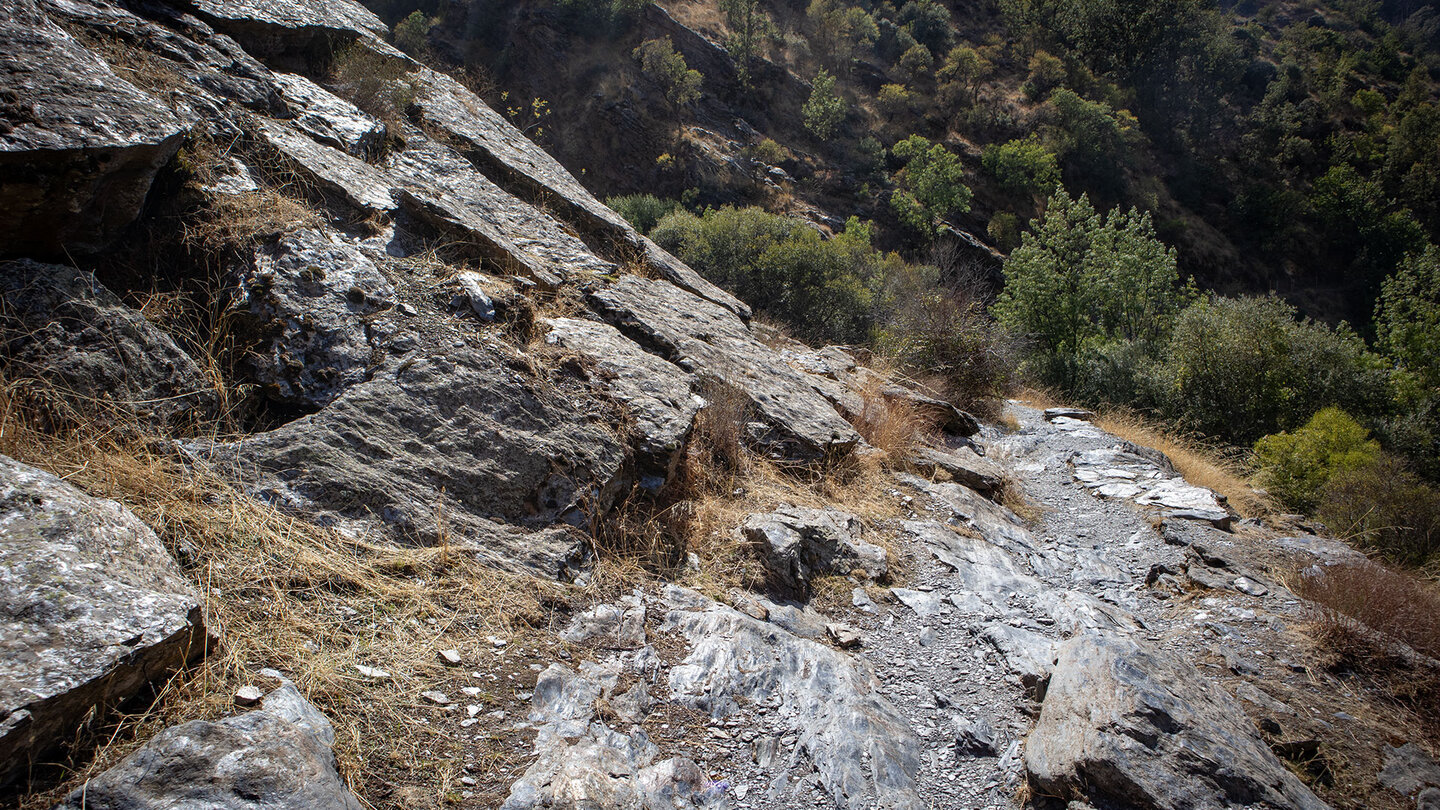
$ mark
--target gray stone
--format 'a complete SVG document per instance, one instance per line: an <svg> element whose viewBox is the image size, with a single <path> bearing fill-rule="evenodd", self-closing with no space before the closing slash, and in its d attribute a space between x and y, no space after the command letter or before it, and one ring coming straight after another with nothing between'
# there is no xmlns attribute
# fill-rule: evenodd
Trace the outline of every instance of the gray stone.
<svg viewBox="0 0 1440 810"><path fill-rule="evenodd" d="M331 747L335 735L330 723L289 683L266 695L260 709L214 722L194 721L164 730L143 747L111 769L88 781L57 806L57 810L154 810L178 807L202 807L214 810L253 810L270 809L359 810L363 807L341 779Z"/></svg>
<svg viewBox="0 0 1440 810"><path fill-rule="evenodd" d="M696 764L688 759L676 758L655 762L660 750L638 726L627 733L615 730L596 718L596 701L609 694L604 684L590 676L599 674L599 668L592 668L590 674L575 672L559 665L552 665L540 674L532 700L531 722L536 723L535 760L513 785L500 810L533 810L562 807L691 809L710 806L705 792L710 783ZM618 717L622 713L615 707L648 702L641 685L608 704Z"/></svg>
<svg viewBox="0 0 1440 810"><path fill-rule="evenodd" d="M158 170L175 154L183 138L184 126L166 106L126 81L43 14L32 0L11 0L0 23L0 171L0 211L0 256L26 255L44 257L97 252L112 242L138 215Z"/></svg>
<svg viewBox="0 0 1440 810"><path fill-rule="evenodd" d="M200 602L192 587L153 532L119 503L90 497L52 475L0 455L0 784L9 781L54 747L71 738L92 713L108 709L203 653L208 643Z"/></svg>
<svg viewBox="0 0 1440 810"><path fill-rule="evenodd" d="M868 577L883 579L888 575L888 556L884 549L861 540L861 523L857 517L835 509L810 509L783 505L771 513L751 514L740 526L745 538L760 550L763 561L777 584L792 591L805 592L815 577L830 574L846 575L862 569Z"/></svg>
<svg viewBox="0 0 1440 810"><path fill-rule="evenodd" d="M1217 686L1206 682L1193 668L1130 639L1087 633L1062 645L1037 724L1027 740L1025 762L1033 788L1047 795L1083 799L1102 807L1115 803L1144 810L1181 807L1207 810L1259 805L1310 810L1326 808L1272 753L1239 706Z"/></svg>
<svg viewBox="0 0 1440 810"><path fill-rule="evenodd" d="M894 384L884 386L881 390L882 395L887 398L906 402L945 432L964 437L975 436L980 430L979 421L972 415L959 409L952 403L910 387Z"/></svg>
<svg viewBox="0 0 1440 810"><path fill-rule="evenodd" d="M971 488L991 498L997 497L1004 485L1005 473L1002 467L994 462L979 455L966 446L952 450L943 450L927 446L918 452L914 461L917 467L928 472L941 470L949 474L955 482Z"/></svg>
<svg viewBox="0 0 1440 810"><path fill-rule="evenodd" d="M1440 787L1440 766L1430 755L1413 743L1407 743L1400 746L1387 746L1385 753L1385 765L1377 777L1381 784L1407 797L1414 797L1427 787Z"/></svg>
<svg viewBox="0 0 1440 810"><path fill-rule="evenodd" d="M237 706L244 707L250 707L255 705L260 702L264 693L257 687L252 685L248 685L239 688L234 695L234 701Z"/></svg>
<svg viewBox="0 0 1440 810"><path fill-rule="evenodd" d="M797 734L797 751L814 765L820 783L841 810L877 807L910 810L929 806L917 795L916 780L921 764L922 742L891 703L878 693L880 685L868 663L820 643L801 639L673 585L664 592L671 606L661 630L679 632L693 647L684 661L670 669L669 683L674 699L722 719L751 704L785 705L785 733Z"/></svg>
<svg viewBox="0 0 1440 810"><path fill-rule="evenodd" d="M594 643L603 648L626 650L640 649L646 645L646 633L645 629L646 609L642 601L634 597L625 597L620 605L603 603L578 614L568 628L561 633L562 640L574 644Z"/></svg>
<svg viewBox="0 0 1440 810"><path fill-rule="evenodd" d="M996 732L989 720L983 717L972 720L957 718L955 725L955 740L957 752L963 756L993 757L999 755L999 750Z"/></svg>
<svg viewBox="0 0 1440 810"><path fill-rule="evenodd" d="M461 237L466 244L507 272L517 272L552 288L558 282L614 273L616 265L595 255L582 240L566 232L563 226L547 214L505 192L481 174L459 154L412 131L408 131L406 148L389 156L384 166L398 187L399 196L411 213L447 234Z"/></svg>
<svg viewBox="0 0 1440 810"><path fill-rule="evenodd" d="M375 154L381 149L386 133L384 125L358 108L300 75L284 73L275 73L270 77L295 116L289 123L316 141L362 159Z"/></svg>
<svg viewBox="0 0 1440 810"><path fill-rule="evenodd" d="M347 153L320 143L293 129L274 122L260 120L257 133L259 139L288 165L322 191L338 198L362 215L389 216L397 207L390 180L377 168Z"/></svg>
<svg viewBox="0 0 1440 810"><path fill-rule="evenodd" d="M36 377L56 389L58 409L71 411L76 416L122 425L136 420L155 429L180 429L215 412L217 396L198 365L164 332L126 305L87 271L23 260L0 264L0 360L10 381Z"/></svg>
<svg viewBox="0 0 1440 810"><path fill-rule="evenodd" d="M893 588L891 592L895 598L915 612L922 619L933 617L940 613L942 600L940 595L936 593L903 588Z"/></svg>
<svg viewBox="0 0 1440 810"><path fill-rule="evenodd" d="M1416 810L1440 810L1440 788L1430 787L1420 792L1416 799Z"/></svg>
<svg viewBox="0 0 1440 810"><path fill-rule="evenodd" d="M474 271L463 270L458 272L448 285L453 291L449 304L451 310L460 314L470 314L484 322L493 322L496 316L496 309L494 301L486 289L486 282L493 283L493 280Z"/></svg>
<svg viewBox="0 0 1440 810"><path fill-rule="evenodd" d="M1038 580L1024 572L1008 552L988 541L962 534L947 525L930 521L907 521L902 524L904 534L928 545L936 558L956 572L962 588L986 599L1003 601L1014 595L1036 595L1044 589Z"/></svg>
<svg viewBox="0 0 1440 810"><path fill-rule="evenodd" d="M845 455L861 442L858 434L811 385L803 374L790 367L773 351L758 341L737 315L666 282L627 276L590 294L590 304L608 320L646 347L687 371L713 377L747 396L761 420L780 433L789 454L800 456Z"/></svg>
<svg viewBox="0 0 1440 810"><path fill-rule="evenodd" d="M319 412L229 446L191 445L228 477L245 481L250 490L267 501L299 511L325 524L402 543L446 541L473 551L483 560L509 570L526 569L548 576L562 575L579 550L577 533L567 527L545 528L558 521L584 522L590 510L605 510L620 485L625 452L604 420L604 407L573 384L558 379L549 391L508 366L500 347L458 344L453 349L392 359ZM532 527L532 532L500 525L497 520Z"/></svg>
<svg viewBox="0 0 1440 810"><path fill-rule="evenodd" d="M599 202L557 161L457 81L448 76L417 66L414 76L419 89L414 104L424 124L445 132L464 145L468 157L483 165L487 176L511 193L528 199L541 197L557 217L599 242L608 243L620 252L640 258L658 277L747 321L751 311L746 304L702 278L699 274L634 230L621 216Z"/></svg>
<svg viewBox="0 0 1440 810"><path fill-rule="evenodd" d="M374 352L368 330L367 317L397 304L395 290L371 260L357 248L333 236L308 230L285 235L275 244L256 249L252 266L243 271L237 281L231 306L240 336L251 346L245 361L271 401L317 409L334 400L347 388L365 380Z"/></svg>
<svg viewBox="0 0 1440 810"><path fill-rule="evenodd" d="M1065 418L1079 420L1089 420L1093 418L1095 414L1085 409L1062 407L1044 409L1043 416L1046 421L1053 421L1059 418Z"/></svg>
<svg viewBox="0 0 1440 810"><path fill-rule="evenodd" d="M1001 623L992 623L984 628L980 635L1000 652L1008 668L1033 697L1044 697L1047 682L1055 665L1057 641L1031 631Z"/></svg>
<svg viewBox="0 0 1440 810"><path fill-rule="evenodd" d="M191 5L204 20L235 39L248 51L264 59L299 71L324 69L336 52L349 43L365 41L389 48L381 40L389 34L389 29L381 19L358 3L346 0L196 0Z"/></svg>
<svg viewBox="0 0 1440 810"><path fill-rule="evenodd" d="M562 318L548 321L547 341L585 356L595 365L594 383L608 396L624 404L639 439L637 451L643 474L669 477L678 462L696 416L705 402L692 392L692 377L668 361L646 352L610 325L591 321Z"/></svg>
<svg viewBox="0 0 1440 810"><path fill-rule="evenodd" d="M912 475L902 474L896 477L902 482L923 493L948 510L957 521L961 521L978 532L988 541L1016 555L1027 556L1041 551L1030 532L1012 511L983 497L968 487L952 483L934 483Z"/></svg>

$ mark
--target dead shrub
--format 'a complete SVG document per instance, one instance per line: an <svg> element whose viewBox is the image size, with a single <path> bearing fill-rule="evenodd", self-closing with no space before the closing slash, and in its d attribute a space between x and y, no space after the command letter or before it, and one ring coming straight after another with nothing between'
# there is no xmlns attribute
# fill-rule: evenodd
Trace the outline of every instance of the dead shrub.
<svg viewBox="0 0 1440 810"><path fill-rule="evenodd" d="M852 417L852 425L870 445L884 452L890 464L902 464L915 453L926 436L936 431L933 421L912 402L902 398L884 396L879 382L861 391L862 411Z"/></svg>
<svg viewBox="0 0 1440 810"><path fill-rule="evenodd" d="M333 56L329 73L332 89L362 110L380 120L391 130L398 129L416 96L416 89L408 74L405 62L382 53L361 42L356 42L337 51Z"/></svg>
<svg viewBox="0 0 1440 810"><path fill-rule="evenodd" d="M1423 565L1440 554L1440 491L1418 478L1397 458L1386 455L1358 468L1335 473L1324 489L1318 515L1333 530L1358 545L1372 550L1394 562L1406 565Z"/></svg>
<svg viewBox="0 0 1440 810"><path fill-rule="evenodd" d="M743 391L712 377L702 382L697 392L707 402L697 416L685 448L677 478L685 497L695 497L705 493L730 491L737 480L749 472L753 460L745 442L745 431L752 409L750 398Z"/></svg>

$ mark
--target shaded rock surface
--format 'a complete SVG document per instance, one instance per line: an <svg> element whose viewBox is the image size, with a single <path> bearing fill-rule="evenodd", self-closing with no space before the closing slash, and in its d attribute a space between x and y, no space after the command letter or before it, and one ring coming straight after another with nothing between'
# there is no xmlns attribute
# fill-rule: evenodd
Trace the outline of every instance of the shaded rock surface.
<svg viewBox="0 0 1440 810"><path fill-rule="evenodd" d="M836 509L809 509L785 505L771 513L749 515L739 529L747 540L758 547L767 567L781 586L792 591L804 591L814 577L829 574L849 575L859 570L869 577L883 580L888 574L888 556L884 549L861 539L861 524L858 518Z"/></svg>
<svg viewBox="0 0 1440 810"><path fill-rule="evenodd" d="M505 365L503 352L481 345L460 344L441 352L388 360L368 381L352 387L319 412L227 447L194 446L223 472L247 481L263 497L353 532L385 533L399 542L435 543L443 531L450 541L476 550L483 558L502 568L529 568L553 577L573 559L577 542L568 527L545 529L551 523L583 520L585 508L603 508L621 477L625 451L601 419L604 409L577 391L569 397L543 396L533 383ZM535 532L506 527L502 523L533 527Z"/></svg>
<svg viewBox="0 0 1440 810"><path fill-rule="evenodd" d="M136 419L159 428L179 428L213 412L216 402L215 392L197 364L169 336L119 299L88 271L24 260L0 264L0 353L11 379L35 377L55 386L68 407L82 415L120 423Z"/></svg>
<svg viewBox="0 0 1440 810"><path fill-rule="evenodd" d="M1049 795L1072 796L1096 803L1119 803L1138 808L1223 808L1261 804L1272 807L1317 810L1327 807L1279 761L1230 697L1170 657L1130 639L1088 633L1063 644L1035 729L1028 739L1025 762L1033 783Z"/></svg>
<svg viewBox="0 0 1440 810"><path fill-rule="evenodd" d="M0 456L0 783L7 782L66 740L91 712L115 705L204 652L207 642L198 596L154 533L125 508L115 502L90 497L52 475Z"/></svg>
<svg viewBox="0 0 1440 810"><path fill-rule="evenodd" d="M238 280L232 307L241 330L250 334L255 348L246 357L258 382L265 386L267 396L275 401L318 409L355 384L364 381L374 349L367 322L368 316L396 305L396 291L371 260L352 245L308 229L282 237L277 244L256 250L253 264Z"/></svg>
<svg viewBox="0 0 1440 810"><path fill-rule="evenodd" d="M62 810L157 810L176 807L203 807L218 810L258 810L262 808L314 808L318 810L360 810L363 806L341 779L331 747L336 736L330 722L304 698L292 684L286 683L263 698L260 709L214 722L194 721L165 730L117 765L87 782L56 807Z"/></svg>
<svg viewBox="0 0 1440 810"><path fill-rule="evenodd" d="M611 322L684 370L716 378L748 397L759 417L782 435L782 441L797 446L796 452L845 454L861 442L859 435L811 386L804 376L784 363L776 353L758 341L734 313L665 282L629 276L593 292L590 301Z"/></svg>
<svg viewBox="0 0 1440 810"><path fill-rule="evenodd" d="M0 206L0 256L56 257L67 253L91 253L105 248L138 214L158 170L179 148L185 128L171 110L115 73L108 64L82 47L74 38L44 15L33 0L12 0L0 25L0 89L4 98L0 123Z"/></svg>

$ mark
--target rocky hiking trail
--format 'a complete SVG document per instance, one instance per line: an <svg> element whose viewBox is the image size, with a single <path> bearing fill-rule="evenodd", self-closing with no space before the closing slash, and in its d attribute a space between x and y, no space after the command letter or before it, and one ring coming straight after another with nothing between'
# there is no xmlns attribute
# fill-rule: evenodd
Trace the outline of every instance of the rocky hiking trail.
<svg viewBox="0 0 1440 810"><path fill-rule="evenodd" d="M1070 798L1070 807L1325 807L1263 739L1253 717L1276 728L1356 722L1351 716L1307 717L1269 694L1290 680L1304 692L1308 652L1295 624L1305 619L1299 601L1266 574L1260 537L1229 533L1230 515L1212 492L1184 483L1162 455L1109 435L1081 420L1011 404L1020 427L1013 433L984 430L986 457L1022 488L1039 518L1032 525L968 487L901 474L891 492L909 518L877 527L897 556L905 584L886 589L856 581L847 606L824 616L803 605L735 593L729 607L672 585L590 609L563 636L582 645L574 661L557 662L540 675L530 719L536 728L539 758L511 793L506 808L568 806L561 797L605 797L597 806L624 806L670 796L655 780L689 779L696 806L962 808L1013 807ZM789 541L846 549L862 545L844 513L790 509L757 522L772 548ZM701 710L691 734L655 750L646 716L668 703ZM1355 555L1341 544L1311 537L1288 540L1290 550L1322 564Z"/></svg>

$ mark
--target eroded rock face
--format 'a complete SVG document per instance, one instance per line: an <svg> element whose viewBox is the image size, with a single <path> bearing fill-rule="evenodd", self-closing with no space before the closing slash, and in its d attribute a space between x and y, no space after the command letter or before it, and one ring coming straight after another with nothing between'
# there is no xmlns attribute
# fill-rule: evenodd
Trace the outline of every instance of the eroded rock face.
<svg viewBox="0 0 1440 810"><path fill-rule="evenodd" d="M814 389L804 375L789 366L775 352L758 341L736 314L663 281L627 276L590 294L590 303L613 324L686 371L714 377L748 396L760 418L779 433L793 455L846 454L861 442L859 435Z"/></svg>
<svg viewBox="0 0 1440 810"><path fill-rule="evenodd" d="M286 73L273 73L271 78L295 116L291 124L317 141L345 151L355 157L364 158L378 151L385 137L385 126L352 104L336 96L303 76Z"/></svg>
<svg viewBox="0 0 1440 810"><path fill-rule="evenodd" d="M325 193L339 198L362 216L387 216L397 207L390 179L373 166L343 151L318 142L306 135L273 122L261 121L257 132L262 142L299 174Z"/></svg>
<svg viewBox="0 0 1440 810"><path fill-rule="evenodd" d="M888 573L888 556L885 550L861 539L861 526L859 518L836 509L809 509L785 505L771 513L749 515L739 528L745 538L760 549L761 555L777 584L793 592L805 592L814 577L829 574L847 575L862 569L869 577L884 579Z"/></svg>
<svg viewBox="0 0 1440 810"><path fill-rule="evenodd" d="M281 0L275 3L264 0L195 0L192 5L202 18L219 30L234 38L255 55L289 69L317 69L328 63L335 51L359 40L373 40L381 45L390 31L382 20L359 3L348 0Z"/></svg>
<svg viewBox="0 0 1440 810"><path fill-rule="evenodd" d="M203 653L207 643L198 596L153 532L119 503L90 497L52 475L0 455L0 783L9 781L56 745L71 738L93 709L113 706Z"/></svg>
<svg viewBox="0 0 1440 810"><path fill-rule="evenodd" d="M1045 795L1079 798L1101 806L1116 803L1142 809L1190 808L1203 810L1262 805L1281 809L1322 810L1326 807L1272 753L1230 695L1167 655L1131 639L1090 632L1062 644L1037 723L1027 741L1025 761L1033 786Z"/></svg>
<svg viewBox="0 0 1440 810"><path fill-rule="evenodd" d="M542 529L555 522L582 522L590 509L605 510L619 483L626 453L604 420L604 405L582 392L544 391L507 366L499 350L460 343L447 352L433 351L387 361L368 381L351 387L319 412L230 446L196 449L211 458L220 472L254 484L252 489L265 498L346 530L373 532L400 542L435 543L443 532L452 543L475 549L487 560L505 569L530 569L553 577L574 557L576 542L568 527L535 532L503 528L501 522Z"/></svg>
<svg viewBox="0 0 1440 810"><path fill-rule="evenodd" d="M669 587L665 594L672 607L661 630L680 632L693 646L688 658L670 670L670 688L676 700L723 718L738 709L741 702L784 706L793 711L799 748L813 763L821 781L838 808L896 808L917 810L928 805L915 792L915 779L920 768L922 745L917 735L889 702L878 694L879 682L866 662L822 644L777 631L773 626L679 588Z"/></svg>
<svg viewBox="0 0 1440 810"><path fill-rule="evenodd" d="M354 246L316 231L306 230L283 236L277 244L257 249L253 264L240 277L232 307L244 332L248 333L256 346L246 360L271 400L316 410L334 399L347 388L364 380L374 350L368 331L367 317L395 305L395 290L370 259Z"/></svg>
<svg viewBox="0 0 1440 810"><path fill-rule="evenodd" d="M214 722L194 721L164 730L146 745L109 770L85 783L62 802L55 810L159 810L177 807L203 807L215 810L359 810L363 807L342 781L331 749L335 736L329 721L288 682L264 698L260 709Z"/></svg>
<svg viewBox="0 0 1440 810"><path fill-rule="evenodd" d="M126 81L40 12L32 0L13 0L0 23L0 211L0 256L26 255L43 258L95 252L107 246L137 216L159 168L177 152L185 129L180 121L167 107Z"/></svg>
<svg viewBox="0 0 1440 810"><path fill-rule="evenodd" d="M122 425L133 420L158 428L179 428L212 411L216 404L215 392L194 360L178 347L174 340L100 284L91 273L73 268L24 260L0 264L0 361L11 380L33 376L55 387L68 408L85 417Z"/></svg>
<svg viewBox="0 0 1440 810"><path fill-rule="evenodd" d="M546 341L581 354L596 364L596 383L611 397L625 404L639 438L638 454L642 463L642 473L666 479L674 469L695 419L705 401L692 393L693 377L662 358L646 352L610 325L593 321L559 318L547 322L550 328Z"/></svg>

